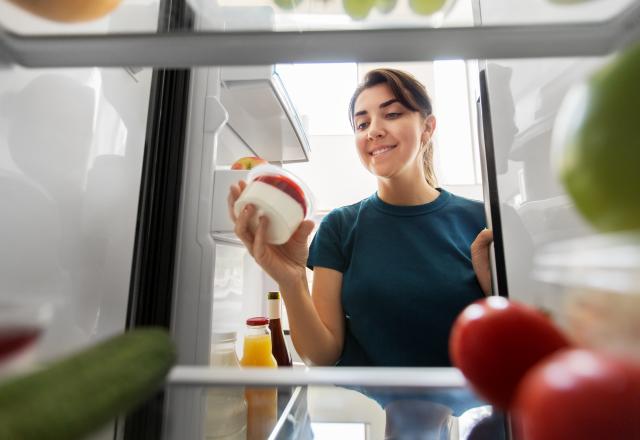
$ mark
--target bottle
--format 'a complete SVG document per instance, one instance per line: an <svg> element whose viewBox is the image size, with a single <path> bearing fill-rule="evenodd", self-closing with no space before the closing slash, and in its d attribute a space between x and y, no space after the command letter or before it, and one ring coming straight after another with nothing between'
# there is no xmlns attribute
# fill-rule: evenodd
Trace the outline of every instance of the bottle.
<svg viewBox="0 0 640 440"><path fill-rule="evenodd" d="M246 388L245 395L248 406L247 429L247 440L263 440L268 438L277 421L277 388L262 388ZM277 363L272 354L271 336L268 327L268 317L255 317L247 320L247 332L244 338L243 355L240 363L242 367L252 367L277 368Z"/></svg>
<svg viewBox="0 0 640 440"><path fill-rule="evenodd" d="M268 302L268 307L269 329L271 333L272 353L279 367L288 366L292 366L292 360L287 348L281 323L280 315L281 313L281 307L280 292L276 291L270 291L267 296Z"/></svg>
<svg viewBox="0 0 640 440"><path fill-rule="evenodd" d="M247 417L248 409L244 387L209 387L206 394L207 398L204 432L204 440L247 440ZM210 365L214 367L227 368L240 368L240 364L235 350L236 332L213 332L213 343L210 358Z"/></svg>

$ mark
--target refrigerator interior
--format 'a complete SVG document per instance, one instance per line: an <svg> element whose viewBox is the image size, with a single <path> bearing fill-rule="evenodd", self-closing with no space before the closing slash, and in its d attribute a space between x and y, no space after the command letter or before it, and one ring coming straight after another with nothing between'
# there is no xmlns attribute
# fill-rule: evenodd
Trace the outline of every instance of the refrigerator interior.
<svg viewBox="0 0 640 440"><path fill-rule="evenodd" d="M638 11L633 0L603 0L570 6L531 0L516 5L508 0L448 1L445 14L418 18L402 1L390 16L376 10L365 22L348 19L339 1L306 1L293 13L277 8L268 0L188 2L195 10L195 27L188 36L177 34L154 39L164 1L125 0L111 16L87 24L59 24L34 17L6 2L0 2L0 63L0 95L0 197L5 207L0 218L0 298L44 299L53 306L53 314L36 354L39 361L58 356L124 330L126 325L153 68L129 67L136 64L190 68L188 123L176 245L171 326L181 368L209 366L213 331L236 330L241 341L246 317L266 314L265 292L278 288L254 263L232 232L226 209L226 187L247 173L229 171L229 166L238 156L259 155L310 180L321 197L316 222L333 207L375 191L375 182L368 175L354 173L347 164L358 159L352 150L345 160L334 160L338 150L352 143L348 131L323 132L302 108L287 77L293 70L323 66L303 62L341 61L356 82L366 70L383 64L417 72L442 108L443 128L465 137L457 142L436 141L437 170L445 188L466 197L482 199L500 226L494 272L503 281L496 293L530 303L561 319L562 297L557 288L535 281L532 259L546 244L595 233L581 220L555 176L550 141L557 109L569 88L607 60L618 47L605 31L593 57L585 45L564 43L562 56L550 58L534 44L503 42L505 57L524 47L531 55L521 59L469 56L464 32L456 32L456 26L483 28L506 26L513 35L527 26L559 25L548 34L571 35L567 23L576 24L575 33L596 23L619 20L626 7ZM352 383L363 383L367 372L344 378L339 371L319 371L317 386L297 387L313 380L306 376L247 374L239 378L227 371L212 371L191 381L172 377L161 421L164 439L203 438L208 407L203 383L234 385L252 381L283 384L280 420L273 438L286 438L315 424L317 436L350 432L353 438L384 438L389 421L380 404ZM404 47L381 45L381 34L364 34L369 31L418 26L453 37L439 48L415 46L416 37L405 39ZM421 371L406 376L404 385L435 389L460 390L465 386L460 377ZM234 59L231 39L204 40L209 32L264 31L265 49L246 56L248 44L238 45ZM324 183L327 172L313 171L316 165L353 177L355 191L342 191ZM355 54L346 60L329 36L306 32L318 30L355 31L343 39L345 51ZM459 86L455 98L438 96L438 70L441 77L456 76ZM462 411L446 419L449 438L463 438ZM389 384L403 371L372 372L373 382ZM457 108L446 106L455 99L466 101L454 120L444 120ZM52 69L11 66L13 55L25 65L59 67ZM99 438L122 438L110 425ZM492 53L489 37L478 39L481 50ZM90 56L102 56L107 67L80 67L95 64ZM117 37L103 46L86 36ZM491 163L482 164L481 148L492 150ZM621 38L623 46L638 34L629 29ZM358 30L381 47L361 43ZM458 49L452 60L437 50ZM488 102L490 111L477 110L476 101ZM278 33L285 35L297 44L276 40ZM540 29L531 38L547 41ZM478 421L492 413L468 415ZM486 183L491 172L495 179L492 189ZM485 406L467 395L476 409ZM569 54L571 46L581 51L581 56ZM417 385L423 377L434 379L427 384ZM253 42L251 32L238 36ZM455 170L446 163L463 162ZM484 86L478 80L482 71L486 79ZM346 120L346 107L337 108ZM301 361L289 343L295 361ZM61 51L52 58L51 47Z"/></svg>

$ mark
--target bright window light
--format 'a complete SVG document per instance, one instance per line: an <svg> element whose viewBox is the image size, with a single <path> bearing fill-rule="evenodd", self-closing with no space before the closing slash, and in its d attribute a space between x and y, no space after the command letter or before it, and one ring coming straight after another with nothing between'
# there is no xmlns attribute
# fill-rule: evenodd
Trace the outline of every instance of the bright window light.
<svg viewBox="0 0 640 440"><path fill-rule="evenodd" d="M352 131L348 117L348 104L352 94L357 85L357 65L353 63L341 63L321 64L287 64L277 65L276 70L283 82L292 101L298 112L308 124L306 128L309 135L351 135Z"/></svg>
<svg viewBox="0 0 640 440"><path fill-rule="evenodd" d="M465 62L461 60L449 60L447 61L435 61L433 65L435 89L434 94L434 113L437 117L435 160L437 168L436 173L440 184L465 185L471 185L479 183L477 179L474 154L474 147L471 130L472 126L470 119L470 102Z"/></svg>

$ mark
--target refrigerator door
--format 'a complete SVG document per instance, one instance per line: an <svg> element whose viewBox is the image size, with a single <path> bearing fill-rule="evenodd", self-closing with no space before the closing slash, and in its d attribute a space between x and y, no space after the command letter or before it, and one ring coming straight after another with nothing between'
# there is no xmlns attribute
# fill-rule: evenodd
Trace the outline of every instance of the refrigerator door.
<svg viewBox="0 0 640 440"><path fill-rule="evenodd" d="M508 60L489 60L484 62L480 77L481 137L485 154L484 183L488 198L487 213L494 228L495 242L495 257L494 277L497 293L538 306L560 319L562 299L553 287L538 282L534 275L534 255L547 244L595 233L579 215L558 179L554 166L551 139L556 115L564 97L572 85L581 81L605 62L606 58L561 58L556 59Z"/></svg>
<svg viewBox="0 0 640 440"><path fill-rule="evenodd" d="M126 326L134 240L136 228L151 79L151 70L100 69L16 70L0 70L0 200L3 204L0 221L0 329L8 331L6 309L17 305L34 308L43 331L30 360L24 354L9 362L40 363L62 356L124 330ZM113 438L112 426L102 435ZM37 316L23 316L22 324Z"/></svg>

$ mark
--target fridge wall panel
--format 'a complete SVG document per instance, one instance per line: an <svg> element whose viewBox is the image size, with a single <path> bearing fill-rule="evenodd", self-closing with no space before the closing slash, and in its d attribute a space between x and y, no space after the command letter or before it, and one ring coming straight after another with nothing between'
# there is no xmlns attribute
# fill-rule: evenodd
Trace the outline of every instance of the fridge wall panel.
<svg viewBox="0 0 640 440"><path fill-rule="evenodd" d="M30 299L53 303L54 315L40 345L40 357L44 359L57 356L123 330L125 326L133 246L135 231L151 77L151 70L143 70L134 75L122 69L87 69L38 71L17 69L0 71L0 197L4 211L0 219L0 297Z"/></svg>
<svg viewBox="0 0 640 440"><path fill-rule="evenodd" d="M549 310L559 318L563 300L553 287L538 282L533 275L535 253L548 243L589 235L594 232L579 215L559 180L553 164L553 151L551 147L551 138L558 109L571 86L583 80L608 60L591 58L564 59L496 60L485 62L495 158L495 164L506 267L497 267L506 272L509 296Z"/></svg>
<svg viewBox="0 0 640 440"><path fill-rule="evenodd" d="M191 73L187 138L185 146L184 169L179 222L177 236L173 303L172 308L172 336L176 344L178 365L208 365L212 303L213 269L215 265L215 243L211 234L213 187L217 134L228 118L226 112L217 98L219 94L219 68L193 69ZM170 390L166 394L165 414L163 438L175 440L201 437L202 422L204 413L202 390Z"/></svg>
<svg viewBox="0 0 640 440"><path fill-rule="evenodd" d="M248 170L234 170L222 168L215 170L214 175L213 213L212 214L212 231L221 232L230 232L234 230L234 225L229 215L227 198L229 193L229 187L241 180L247 180ZM218 150L224 141L223 137L219 137Z"/></svg>

